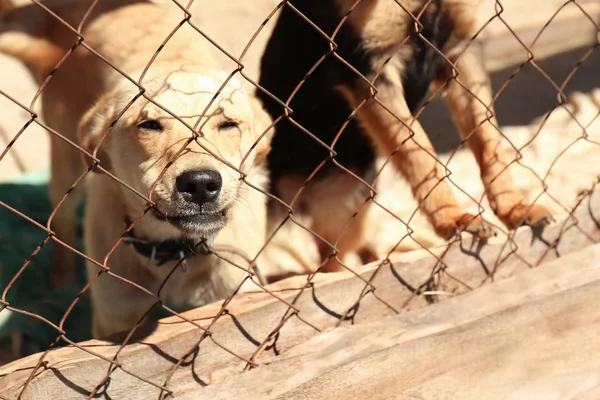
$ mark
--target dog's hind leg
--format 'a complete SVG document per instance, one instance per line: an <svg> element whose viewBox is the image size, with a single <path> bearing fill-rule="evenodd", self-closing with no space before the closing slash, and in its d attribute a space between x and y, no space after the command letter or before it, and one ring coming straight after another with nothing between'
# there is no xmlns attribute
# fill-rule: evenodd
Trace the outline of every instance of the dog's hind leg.
<svg viewBox="0 0 600 400"><path fill-rule="evenodd" d="M547 224L551 219L551 213L543 206L526 204L521 193L517 190L507 166L512 162L500 146L502 139L494 113L491 85L483 64L479 48L472 43L463 54L449 54L458 71L457 77L452 66L445 62L439 84L447 84L444 97L460 133L473 152L480 167L481 177L491 206L498 217L510 230L524 224L533 225Z"/></svg>
<svg viewBox="0 0 600 400"><path fill-rule="evenodd" d="M314 272L323 261L327 260L321 270L323 272L333 272L345 269L335 258L345 263L346 257L360 252L366 244L365 229L370 204L364 204L369 197L369 190L365 185L345 172L340 171L327 177L321 177L304 184L304 179L294 176L288 176L281 178L275 183L276 191L281 200L288 204L295 198L301 187L305 186L292 208L294 221L288 221L278 232L270 247L275 248L279 243L279 248L287 250L275 261L273 250L269 250L269 256L277 263L281 264L281 256L285 260L296 259L296 264L304 267L287 268L290 272L299 273ZM287 214L287 209L274 203L269 212L270 225L278 226ZM337 257L330 257L334 251ZM295 265L288 261L287 265Z"/></svg>
<svg viewBox="0 0 600 400"><path fill-rule="evenodd" d="M324 220L317 220L316 222L323 222L323 225L315 225L315 231L319 232L333 247L322 242L320 248L322 259L327 260L320 270L323 272L334 272L343 271L347 269L352 269L353 265L348 265L349 256L353 255L360 257L359 252L368 250L365 248L367 240L365 234L367 231L367 224L375 222L368 218L368 209L373 203L367 203L354 210L348 210L348 216L338 221Z"/></svg>

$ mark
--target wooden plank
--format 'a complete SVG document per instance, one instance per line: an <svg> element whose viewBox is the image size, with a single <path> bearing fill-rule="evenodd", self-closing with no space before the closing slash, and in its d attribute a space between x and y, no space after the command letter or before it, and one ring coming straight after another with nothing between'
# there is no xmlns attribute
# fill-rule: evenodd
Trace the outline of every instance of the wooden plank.
<svg viewBox="0 0 600 400"><path fill-rule="evenodd" d="M452 245L443 257L447 273L441 273L430 288L456 294L470 291L460 281L474 288L491 281L485 271L495 271L495 280L503 279L531 269L531 265L585 248L600 238L600 231L593 215L600 214L600 194L596 192L583 202L574 215L578 222L573 218L549 227L543 235L545 242L552 243L560 236L555 251L548 252L547 244L533 238L529 229L521 229L516 236L517 251L504 244L488 245L479 251L468 247L468 240ZM219 347L215 342L247 359L278 325L288 309L285 304L266 293L251 293L237 296L227 307L230 313L218 320L211 329L212 335L201 342L198 354L182 367L176 368L168 386L184 392L204 383L215 384L239 373L245 365L244 361ZM92 390L106 375L109 364L95 355L113 358L119 346L112 343L95 340L81 343L82 348L92 353L71 346L51 351L44 360L44 368L40 369L22 398L48 398L75 399ZM362 299L353 321L358 324L368 323L396 312L377 299L384 299L398 311L420 308L428 303L423 296L416 296L407 286L418 287L429 278L433 269L441 264L430 256L412 262L396 263L378 269L374 263L356 272L364 279L371 280L376 290ZM118 359L121 366L158 385L164 384L177 361L199 342L203 331L175 316L161 321L151 333L124 348ZM300 317L323 332L340 324L339 316L356 304L365 288L364 282L349 272L316 276L311 287L295 301ZM111 377L107 393L113 398L144 399L159 396L160 389L118 369ZM0 395L16 397L41 355L33 355L0 368ZM290 318L282 328L276 347L282 353L320 333L298 318ZM273 291L287 289L277 294L287 301L292 301L306 283L306 277L296 277L270 286ZM221 302L185 313L186 317L205 327L221 307ZM270 350L265 352L258 362L274 353ZM576 263L571 268L577 272L582 266ZM434 302L437 297L432 295L427 299ZM343 320L342 325L351 323Z"/></svg>
<svg viewBox="0 0 600 400"><path fill-rule="evenodd" d="M479 12L479 25L484 27L479 37L483 43L485 64L488 70L492 72L521 64L529 58L527 47L531 50L532 57L539 60L584 46L591 48L598 40L599 31L597 25L600 21L600 3L596 0L583 0L575 2L566 2L562 0L507 0L503 1L483 0Z"/></svg>
<svg viewBox="0 0 600 400"><path fill-rule="evenodd" d="M285 355L264 360L265 365L235 378L209 387L196 389L178 397L182 400L191 399L318 399L339 398L352 399L419 398L433 399L456 398L464 399L497 398L568 398L597 395L600 390L600 311L595 305L600 288L600 245L595 245L518 276L485 287L427 308L360 325L351 326L324 333L289 350Z"/></svg>

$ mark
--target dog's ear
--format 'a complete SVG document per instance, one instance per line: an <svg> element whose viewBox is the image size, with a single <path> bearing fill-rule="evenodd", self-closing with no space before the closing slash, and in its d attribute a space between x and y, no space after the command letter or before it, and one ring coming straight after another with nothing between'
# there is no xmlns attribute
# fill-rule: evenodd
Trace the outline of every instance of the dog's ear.
<svg viewBox="0 0 600 400"><path fill-rule="evenodd" d="M252 128L254 137L258 142L256 145L255 165L262 164L266 159L271 149L271 143L274 131L274 126L271 126L273 121L268 113L264 109L260 100L254 96L251 96L250 102L253 110L253 124Z"/></svg>
<svg viewBox="0 0 600 400"><path fill-rule="evenodd" d="M116 117L116 108L114 102L114 97L111 93L107 93L100 98L83 116L80 121L78 129L78 135L79 141L82 147L97 158L100 162L100 166L107 170L111 170L111 164L107 149L109 142L108 131ZM84 161L89 168L92 165L93 161L88 155L83 155ZM97 172L99 171L93 168L93 171Z"/></svg>

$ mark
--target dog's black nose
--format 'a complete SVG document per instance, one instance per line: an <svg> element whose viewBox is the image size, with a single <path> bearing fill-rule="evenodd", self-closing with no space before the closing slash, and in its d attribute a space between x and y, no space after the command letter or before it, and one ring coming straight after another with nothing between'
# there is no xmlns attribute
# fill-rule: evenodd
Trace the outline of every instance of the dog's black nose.
<svg viewBox="0 0 600 400"><path fill-rule="evenodd" d="M215 201L219 196L222 186L222 177L217 171L208 169L206 170L192 170L184 172L176 178L176 188L183 196L187 200L201 205Z"/></svg>

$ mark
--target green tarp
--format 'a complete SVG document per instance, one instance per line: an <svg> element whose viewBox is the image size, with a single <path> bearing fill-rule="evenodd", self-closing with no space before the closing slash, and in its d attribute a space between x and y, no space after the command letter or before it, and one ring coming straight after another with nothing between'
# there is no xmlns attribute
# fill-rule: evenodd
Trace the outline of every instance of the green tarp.
<svg viewBox="0 0 600 400"><path fill-rule="evenodd" d="M78 284L50 292L47 278L54 244L51 239L45 246L41 246L47 237L47 233L5 207L0 207L0 287L4 293L4 300L13 308L30 312L41 316L58 326L65 312L77 297L85 282L83 275L83 260L78 257L79 269ZM46 226L51 210L48 194L48 170L37 173L25 174L14 180L0 184L0 201L16 209L42 225ZM0 339L13 332L23 333L34 344L44 349L58 337L58 331L42 320L5 309L0 312ZM66 319L63 328L67 333L68 338L75 341L85 340L90 337L89 297L84 294ZM7 290L8 284L22 268L22 273ZM81 237L77 246L81 250ZM31 263L24 267L29 258ZM32 257L33 253L39 249L38 253Z"/></svg>

